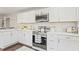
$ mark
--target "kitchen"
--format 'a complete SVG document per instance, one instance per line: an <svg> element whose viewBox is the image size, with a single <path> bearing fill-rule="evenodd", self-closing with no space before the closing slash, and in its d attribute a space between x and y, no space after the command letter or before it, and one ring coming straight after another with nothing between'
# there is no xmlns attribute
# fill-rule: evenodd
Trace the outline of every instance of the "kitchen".
<svg viewBox="0 0 79 59"><path fill-rule="evenodd" d="M16 7L7 7L1 8L0 6L1 10L0 23L0 50L3 51L8 51L7 49L9 49L9 51L75 51L79 51L79 8L77 7L28 7L30 8L26 7L21 7L23 8L18 7L14 8ZM17 49L11 48L13 46L18 45L16 44L23 45ZM13 50L10 50L11 49Z"/></svg>

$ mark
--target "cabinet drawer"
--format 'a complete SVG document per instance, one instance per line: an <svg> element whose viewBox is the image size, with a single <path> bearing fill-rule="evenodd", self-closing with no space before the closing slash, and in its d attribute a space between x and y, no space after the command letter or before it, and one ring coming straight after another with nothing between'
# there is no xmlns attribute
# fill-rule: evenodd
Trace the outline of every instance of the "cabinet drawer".
<svg viewBox="0 0 79 59"><path fill-rule="evenodd" d="M49 40L47 43L47 48L50 49L57 49L58 41L59 40Z"/></svg>
<svg viewBox="0 0 79 59"><path fill-rule="evenodd" d="M77 37L69 36L59 36L59 39L62 40L72 40L79 39Z"/></svg>
<svg viewBox="0 0 79 59"><path fill-rule="evenodd" d="M47 41L50 41L58 39L58 36L56 35L47 35Z"/></svg>
<svg viewBox="0 0 79 59"><path fill-rule="evenodd" d="M50 50L48 51L53 50L57 50L57 44L52 44L47 46L47 50Z"/></svg>
<svg viewBox="0 0 79 59"><path fill-rule="evenodd" d="M48 41L47 44L49 46L55 45L57 42L58 41L50 40L52 41Z"/></svg>
<svg viewBox="0 0 79 59"><path fill-rule="evenodd" d="M51 51L55 49L56 48L51 47L47 47L47 50Z"/></svg>
<svg viewBox="0 0 79 59"><path fill-rule="evenodd" d="M72 40L79 40L79 37L71 37Z"/></svg>
<svg viewBox="0 0 79 59"><path fill-rule="evenodd" d="M68 36L64 37L68 40L78 40L78 37Z"/></svg>

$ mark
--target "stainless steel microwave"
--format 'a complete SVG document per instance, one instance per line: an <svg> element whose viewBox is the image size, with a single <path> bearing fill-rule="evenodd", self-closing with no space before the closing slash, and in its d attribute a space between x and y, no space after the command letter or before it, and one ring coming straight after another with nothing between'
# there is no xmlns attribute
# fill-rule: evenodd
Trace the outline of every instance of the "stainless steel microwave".
<svg viewBox="0 0 79 59"><path fill-rule="evenodd" d="M35 18L36 22L48 22L49 20L49 14L43 14L41 15L36 15Z"/></svg>

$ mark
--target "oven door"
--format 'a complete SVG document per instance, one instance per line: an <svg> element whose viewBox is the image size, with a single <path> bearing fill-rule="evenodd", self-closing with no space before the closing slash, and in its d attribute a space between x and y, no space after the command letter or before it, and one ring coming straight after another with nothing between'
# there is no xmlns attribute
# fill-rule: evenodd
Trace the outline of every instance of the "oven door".
<svg viewBox="0 0 79 59"><path fill-rule="evenodd" d="M41 36L42 35L35 35L35 43L42 43Z"/></svg>

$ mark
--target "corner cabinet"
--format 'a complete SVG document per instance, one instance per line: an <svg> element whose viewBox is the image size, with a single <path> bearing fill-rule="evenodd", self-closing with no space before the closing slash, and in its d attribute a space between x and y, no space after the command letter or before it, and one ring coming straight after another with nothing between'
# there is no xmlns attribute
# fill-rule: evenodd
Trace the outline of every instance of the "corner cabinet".
<svg viewBox="0 0 79 59"><path fill-rule="evenodd" d="M35 11L27 11L29 12L24 12L17 14L17 23L34 23L35 21Z"/></svg>

